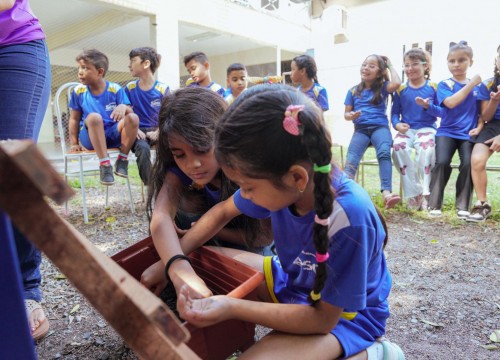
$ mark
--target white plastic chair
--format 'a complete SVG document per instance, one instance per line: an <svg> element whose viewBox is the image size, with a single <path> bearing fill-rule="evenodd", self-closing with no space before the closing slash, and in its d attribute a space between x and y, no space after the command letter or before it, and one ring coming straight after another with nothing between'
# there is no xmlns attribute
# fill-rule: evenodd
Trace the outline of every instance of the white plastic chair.
<svg viewBox="0 0 500 360"><path fill-rule="evenodd" d="M64 176L67 183L69 177L78 177L80 181L84 219L85 224L88 222L88 212L86 202L84 176L99 176L99 160L95 151L70 152L65 140L69 139L69 132L68 123L63 124L62 111L63 106L67 111L67 122L69 118L70 111L68 106L72 90L80 83L75 82L71 82L62 85L56 92L54 103L56 114L59 134L59 138L64 162ZM133 198L129 178L126 179L130 201L130 210L135 213ZM119 149L114 148L107 150L110 157L119 155ZM104 186L106 189L106 195L105 206L108 207L109 191L109 186ZM65 204L65 210L68 214L68 201Z"/></svg>

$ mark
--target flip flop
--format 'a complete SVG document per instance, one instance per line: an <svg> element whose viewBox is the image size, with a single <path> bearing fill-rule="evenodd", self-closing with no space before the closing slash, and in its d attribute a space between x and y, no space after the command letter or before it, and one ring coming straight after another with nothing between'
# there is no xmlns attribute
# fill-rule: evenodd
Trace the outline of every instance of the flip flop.
<svg viewBox="0 0 500 360"><path fill-rule="evenodd" d="M39 326L32 332L32 338L36 341L46 336L49 330L49 322L47 317L46 316L44 320L40 322ZM25 307L28 317L34 311L38 309L40 309L43 311L42 307L37 301L29 299L30 300L25 300Z"/></svg>
<svg viewBox="0 0 500 360"><path fill-rule="evenodd" d="M390 209L392 208L401 201L401 199L399 195L395 194L390 194L384 197L384 201L385 209Z"/></svg>

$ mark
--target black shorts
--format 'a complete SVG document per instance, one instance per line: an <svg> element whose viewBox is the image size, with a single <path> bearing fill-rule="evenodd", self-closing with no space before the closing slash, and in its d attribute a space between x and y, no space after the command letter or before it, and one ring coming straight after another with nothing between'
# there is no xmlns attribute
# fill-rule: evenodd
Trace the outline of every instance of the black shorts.
<svg viewBox="0 0 500 360"><path fill-rule="evenodd" d="M474 143L484 143L488 140L493 138L500 134L500 119L495 119L485 124L483 128L480 133L476 137L472 137L470 141Z"/></svg>

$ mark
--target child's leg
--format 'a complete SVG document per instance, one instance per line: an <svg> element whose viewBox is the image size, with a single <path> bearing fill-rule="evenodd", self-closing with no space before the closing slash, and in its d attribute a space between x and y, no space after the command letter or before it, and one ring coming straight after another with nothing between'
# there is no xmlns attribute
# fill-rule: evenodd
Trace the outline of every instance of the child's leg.
<svg viewBox="0 0 500 360"><path fill-rule="evenodd" d="M460 140L458 148L460 158L459 173L456 184L456 201L455 206L457 210L461 210L468 211L470 207L471 198L473 186L472 182L471 171L471 157L472 151L474 144L473 144L467 140Z"/></svg>
<svg viewBox="0 0 500 360"><path fill-rule="evenodd" d="M430 194L430 190L431 172L436 161L435 148L435 136L436 130L433 128L422 128L417 131L414 146L416 150L416 161L418 169L419 178L423 179L423 188L422 192L424 196Z"/></svg>
<svg viewBox="0 0 500 360"><path fill-rule="evenodd" d="M405 198L412 198L422 194L422 186L417 175L417 170L416 165L412 158L413 147L417 140L416 137L417 131L410 129L404 134L399 133L394 137L392 159L393 157L394 164L402 176L402 179Z"/></svg>
<svg viewBox="0 0 500 360"><path fill-rule="evenodd" d="M259 341L237 358L240 360L251 359L308 359L327 360L336 359L341 356L343 351L339 342L335 336L331 334L323 335L301 335L289 334L278 332L272 332Z"/></svg>
<svg viewBox="0 0 500 360"><path fill-rule="evenodd" d="M444 193L444 189L448 181L451 174L451 166L450 166L452 158L458 146L457 140L444 136L436 136L436 161L435 166L431 173L429 209L433 209L440 210L442 206Z"/></svg>
<svg viewBox="0 0 500 360"><path fill-rule="evenodd" d="M346 163L344 169L346 173L351 179L355 178L356 173L359 163L370 143L370 137L362 131L355 131L353 135L350 143L348 149L346 157Z"/></svg>
<svg viewBox="0 0 500 360"><path fill-rule="evenodd" d="M104 123L101 115L97 113L90 113L84 121L84 123L87 129L91 144L97 155L99 159L107 158L107 151L106 140L104 130Z"/></svg>
<svg viewBox="0 0 500 360"><path fill-rule="evenodd" d="M124 154L128 154L133 145L136 140L137 134L139 127L139 119L137 115L132 113L125 116L125 118L119 121L118 126L118 130L121 135L121 144L120 151Z"/></svg>
<svg viewBox="0 0 500 360"><path fill-rule="evenodd" d="M381 126L373 130L371 137L371 141L375 148L377 157L379 164L379 174L381 182L381 191L384 192L385 191L392 192L392 172L391 151L392 137L389 128L384 126Z"/></svg>
<svg viewBox="0 0 500 360"><path fill-rule="evenodd" d="M476 192L477 196L477 200L483 202L487 201L487 196L486 192L487 188L487 178L486 165L489 158L493 153L486 144L482 143L476 143L473 148L471 159L471 171L474 188Z"/></svg>

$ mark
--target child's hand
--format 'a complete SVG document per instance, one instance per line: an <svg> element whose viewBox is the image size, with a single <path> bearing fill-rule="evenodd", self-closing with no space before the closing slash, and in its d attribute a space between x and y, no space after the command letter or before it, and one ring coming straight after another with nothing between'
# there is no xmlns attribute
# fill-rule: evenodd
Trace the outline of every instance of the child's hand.
<svg viewBox="0 0 500 360"><path fill-rule="evenodd" d="M491 92L490 95L490 99L494 101L500 101L500 84L497 88L498 91L496 92Z"/></svg>
<svg viewBox="0 0 500 360"><path fill-rule="evenodd" d="M124 104L119 104L121 105L116 106L110 116L113 121L117 122L124 118L127 108L128 107Z"/></svg>
<svg viewBox="0 0 500 360"><path fill-rule="evenodd" d="M416 97L415 100L416 103L425 109L428 109L429 107L430 102L430 98L427 98L425 99L421 97Z"/></svg>
<svg viewBox="0 0 500 360"><path fill-rule="evenodd" d="M159 130L157 129L158 130L148 132L146 133L146 137L152 141L154 142L158 140Z"/></svg>
<svg viewBox="0 0 500 360"><path fill-rule="evenodd" d="M473 76L470 81L471 82L475 85L479 85L482 81L481 77L479 77L481 76L477 74Z"/></svg>
<svg viewBox="0 0 500 360"><path fill-rule="evenodd" d="M480 132L482 130L482 126L477 125L479 126L475 128L474 128L469 131L469 135L472 136L477 136Z"/></svg>
<svg viewBox="0 0 500 360"><path fill-rule="evenodd" d="M206 327L225 320L229 318L229 303L231 299L226 296L213 296L205 298L196 298L192 295L188 286L183 284L179 292L177 302L177 309L181 318L199 327Z"/></svg>
<svg viewBox="0 0 500 360"><path fill-rule="evenodd" d="M143 285L156 295L159 296L160 294L167 284L167 279L165 278L163 265L160 260L149 267L143 272L141 276L140 281Z"/></svg>
<svg viewBox="0 0 500 360"><path fill-rule="evenodd" d="M146 139L146 134L142 131L139 129L138 128L137 139L144 140Z"/></svg>
<svg viewBox="0 0 500 360"><path fill-rule="evenodd" d="M75 144L70 146L70 152L80 152L86 150L79 144Z"/></svg>
<svg viewBox="0 0 500 360"><path fill-rule="evenodd" d="M410 129L410 125L405 123L398 123L395 127L398 132L402 134L404 134Z"/></svg>
<svg viewBox="0 0 500 360"><path fill-rule="evenodd" d="M357 110L359 111L353 111L349 112L347 118L346 116L346 120L351 121L353 121L359 118L361 114L361 110Z"/></svg>
<svg viewBox="0 0 500 360"><path fill-rule="evenodd" d="M500 152L500 135L497 135L497 136L493 138L486 141L485 140L485 144L490 145L490 150L496 152Z"/></svg>

